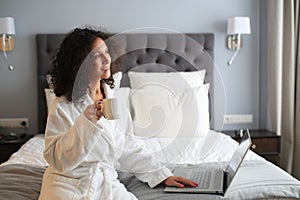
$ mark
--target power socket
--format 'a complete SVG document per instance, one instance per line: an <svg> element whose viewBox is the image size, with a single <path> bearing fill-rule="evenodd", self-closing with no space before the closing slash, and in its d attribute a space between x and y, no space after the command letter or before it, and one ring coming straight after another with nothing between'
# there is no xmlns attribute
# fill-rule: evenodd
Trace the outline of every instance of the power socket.
<svg viewBox="0 0 300 200"><path fill-rule="evenodd" d="M253 115L249 114L251 115L224 115L224 124L248 124L253 123Z"/></svg>
<svg viewBox="0 0 300 200"><path fill-rule="evenodd" d="M0 118L0 127L3 128L26 128L24 127L28 128L29 126L29 119L27 118Z"/></svg>

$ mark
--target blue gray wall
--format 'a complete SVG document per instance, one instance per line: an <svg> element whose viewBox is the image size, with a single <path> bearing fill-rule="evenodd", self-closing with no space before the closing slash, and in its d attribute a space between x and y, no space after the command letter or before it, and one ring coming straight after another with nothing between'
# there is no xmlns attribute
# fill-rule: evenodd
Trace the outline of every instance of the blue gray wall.
<svg viewBox="0 0 300 200"><path fill-rule="evenodd" d="M103 27L112 32L119 32L142 27L159 27L166 28L181 32L215 32L215 62L219 75L218 80L223 80L224 87L220 84L216 89L216 129L259 128L260 108L260 28L260 0L189 0L185 1L163 0L154 0L150 1L142 0L112 0L108 1L92 0L85 1L75 0L39 0L28 0L24 1L14 0L0 0L0 16L14 16L16 26L15 49L7 54L15 68L13 72L8 71L2 55L0 57L0 118L19 117L28 117L30 121L29 132L37 133L37 68L35 38L35 33L62 33L67 32L76 27L86 24L90 24ZM226 63L234 53L226 49L226 25L227 19L236 16L249 16L251 20L252 35L244 35L244 45L232 66L228 67ZM254 124L222 126L223 114L254 114Z"/></svg>

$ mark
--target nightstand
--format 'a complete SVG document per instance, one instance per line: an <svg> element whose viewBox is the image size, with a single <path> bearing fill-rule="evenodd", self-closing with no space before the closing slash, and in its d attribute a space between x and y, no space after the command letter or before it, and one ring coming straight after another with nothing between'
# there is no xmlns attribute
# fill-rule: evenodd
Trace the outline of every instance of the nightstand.
<svg viewBox="0 0 300 200"><path fill-rule="evenodd" d="M277 165L279 165L280 155L280 136L273 132L265 130L249 130L251 137L252 143L251 150L252 150L269 161ZM242 138L238 135L238 131L224 131L222 132L228 135L229 135L234 139L238 141Z"/></svg>
<svg viewBox="0 0 300 200"><path fill-rule="evenodd" d="M9 136L5 138L4 137L3 135L0 135L0 163L2 163L8 160L13 153L17 151L20 147L30 139L33 135L23 134L21 135L16 135L19 137L15 138Z"/></svg>

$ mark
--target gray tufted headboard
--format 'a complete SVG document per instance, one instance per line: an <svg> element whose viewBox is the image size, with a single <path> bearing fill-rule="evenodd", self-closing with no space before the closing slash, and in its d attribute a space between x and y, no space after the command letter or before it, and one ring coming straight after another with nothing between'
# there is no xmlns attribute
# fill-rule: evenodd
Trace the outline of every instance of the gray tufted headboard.
<svg viewBox="0 0 300 200"><path fill-rule="evenodd" d="M177 34L169 33L164 34L160 33L136 33L134 34L125 34L119 35L117 34L113 36L114 42L121 44L120 54L114 56L121 56L122 63L120 68L123 73L123 77L121 82L121 86L128 86L130 85L127 72L131 70L137 71L152 72L190 71L195 71L201 69L206 69L206 76L205 81L210 83L210 109L210 123L212 128L214 120L213 114L214 112L213 104L214 100L213 96L214 86L213 82L214 74L214 66L213 62L214 52L214 35L210 33ZM47 115L46 100L45 102L44 88L47 87L46 74L50 69L53 56L57 47L64 38L65 34L36 34L37 49L38 69L38 116L39 132L44 134ZM136 67L139 66L145 66L150 63L161 64L157 66L153 65L145 67Z"/></svg>

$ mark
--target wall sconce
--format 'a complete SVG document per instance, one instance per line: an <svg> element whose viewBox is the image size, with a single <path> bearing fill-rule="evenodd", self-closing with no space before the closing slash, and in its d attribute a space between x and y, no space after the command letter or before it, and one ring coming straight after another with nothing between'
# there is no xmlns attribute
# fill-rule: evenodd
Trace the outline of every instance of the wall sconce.
<svg viewBox="0 0 300 200"><path fill-rule="evenodd" d="M5 59L7 63L9 70L13 71L13 66L9 64L9 63L6 52L8 51L12 51L14 47L14 39L12 35L16 34L15 33L15 29L14 18L12 17L0 17L0 51L2 51Z"/></svg>
<svg viewBox="0 0 300 200"><path fill-rule="evenodd" d="M228 62L227 65L231 65L237 54L239 50L242 46L242 38L241 34L249 34L251 33L250 26L250 18L248 17L236 17L228 19L227 28L227 34L229 35L227 39L227 45L228 49L233 50L236 52L234 54Z"/></svg>

